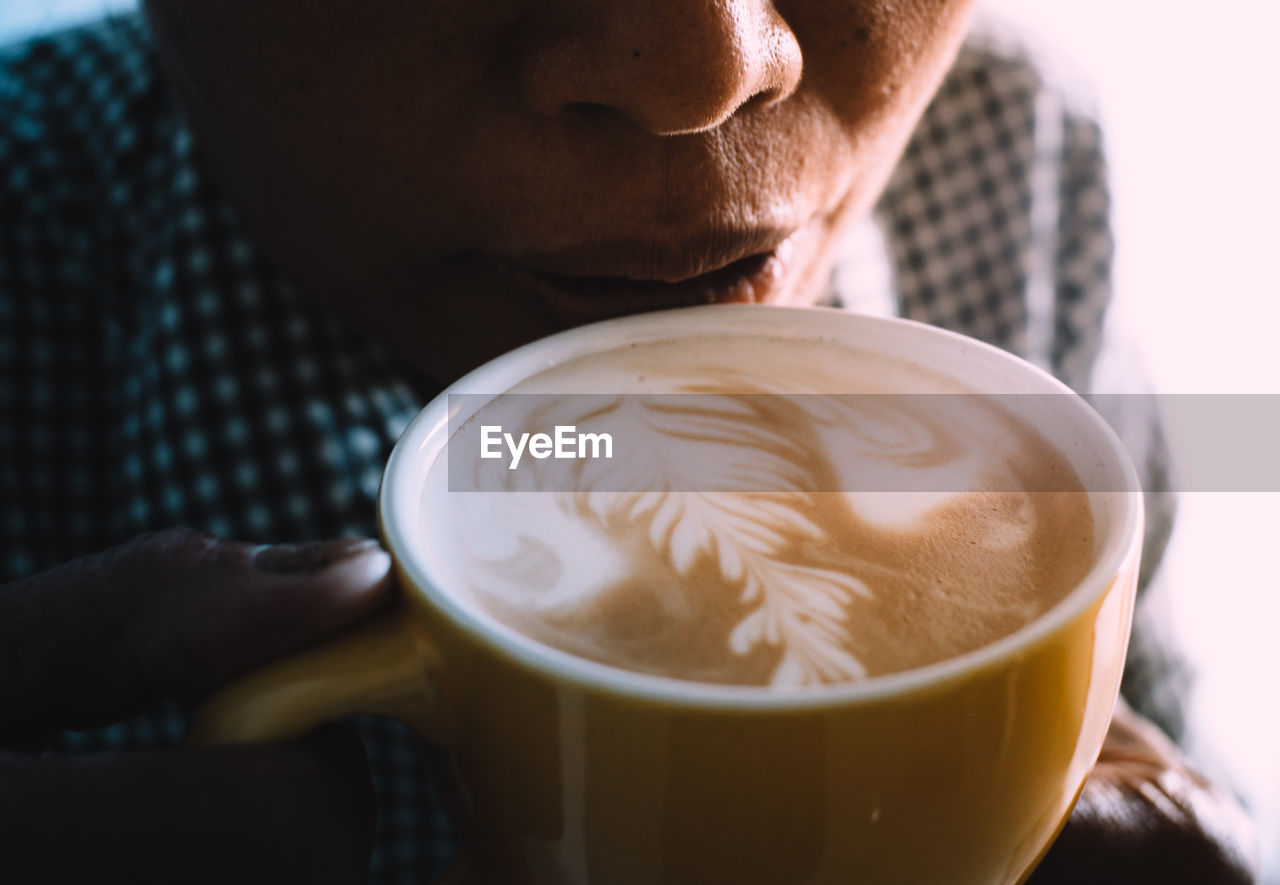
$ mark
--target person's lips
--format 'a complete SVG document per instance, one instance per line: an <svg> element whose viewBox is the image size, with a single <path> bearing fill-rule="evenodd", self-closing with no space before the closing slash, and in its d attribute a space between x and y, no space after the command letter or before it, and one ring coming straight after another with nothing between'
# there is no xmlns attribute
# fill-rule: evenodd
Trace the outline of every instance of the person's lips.
<svg viewBox="0 0 1280 885"><path fill-rule="evenodd" d="M512 256L515 262L528 269L559 277L621 279L649 282L681 283L705 276L749 258L777 251L796 231L796 227L763 227L709 232L680 232L672 230L659 237L640 239L601 239L544 251L534 251Z"/></svg>
<svg viewBox="0 0 1280 885"><path fill-rule="evenodd" d="M528 278L547 307L565 324L577 324L626 314L686 306L734 303L767 303L780 299L794 245L795 232L761 231L734 237L721 237L709 248L692 248L683 253L668 254L622 245L585 248L553 255L540 255L512 262L520 274Z"/></svg>

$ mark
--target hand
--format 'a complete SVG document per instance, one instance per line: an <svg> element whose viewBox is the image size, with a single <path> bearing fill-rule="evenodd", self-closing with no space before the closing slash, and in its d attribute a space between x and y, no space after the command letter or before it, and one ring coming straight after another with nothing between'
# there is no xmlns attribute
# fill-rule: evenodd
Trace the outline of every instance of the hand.
<svg viewBox="0 0 1280 885"><path fill-rule="evenodd" d="M166 699L193 701L250 668L315 642L370 613L387 598L390 582L389 557L370 541L347 540L267 547L224 541L188 530L166 530L0 588L0 882L88 881L125 876L130 882L345 883L364 881L373 836L374 800L360 741L341 728L331 728L296 744L201 751L177 749L70 756L25 754L59 730L89 728L125 718Z"/></svg>
<svg viewBox="0 0 1280 885"><path fill-rule="evenodd" d="M1192 770L1174 745L1161 732L1120 701L1098 761L1063 832L1026 885L1112 885L1181 885L1246 885L1257 880L1252 826L1239 802Z"/></svg>

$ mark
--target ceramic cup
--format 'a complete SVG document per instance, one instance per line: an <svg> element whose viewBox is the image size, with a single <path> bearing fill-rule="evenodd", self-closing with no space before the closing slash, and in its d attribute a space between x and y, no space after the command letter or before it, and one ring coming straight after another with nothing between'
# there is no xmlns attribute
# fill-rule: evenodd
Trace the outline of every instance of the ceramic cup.
<svg viewBox="0 0 1280 885"><path fill-rule="evenodd" d="M365 712L396 717L448 751L440 774L478 878L493 885L780 885L784 883L1006 885L1024 880L1063 825L1104 740L1123 668L1142 540L1142 502L1136 474L1120 442L1091 408L1048 375L1003 351L926 325L820 309L714 306L625 317L565 332L507 353L467 375L430 403L406 430L388 462L379 499L381 538L394 560L402 598L396 609L323 645L268 666L219 692L197 716L190 739L203 745L291 739L329 718ZM674 680L608 667L538 644L458 600L433 564L421 500L428 470L447 444L450 393L497 394L551 365L635 342L689 338L708 333L797 337L907 358L988 394L1055 394L1054 435L1088 490L1096 538L1092 567L1074 589L1042 617L991 645L921 669L807 691L748 689Z"/></svg>

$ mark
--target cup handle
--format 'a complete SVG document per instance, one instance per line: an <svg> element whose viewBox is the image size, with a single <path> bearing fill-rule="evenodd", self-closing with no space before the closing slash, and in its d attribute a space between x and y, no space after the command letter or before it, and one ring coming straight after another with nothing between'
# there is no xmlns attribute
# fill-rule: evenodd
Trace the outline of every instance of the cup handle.
<svg viewBox="0 0 1280 885"><path fill-rule="evenodd" d="M217 691L194 714L186 740L197 747L282 741L295 738L328 720L352 714L376 714L398 719L428 738L439 738L437 658L433 645L409 617L404 606L379 615L328 640L253 671Z"/></svg>

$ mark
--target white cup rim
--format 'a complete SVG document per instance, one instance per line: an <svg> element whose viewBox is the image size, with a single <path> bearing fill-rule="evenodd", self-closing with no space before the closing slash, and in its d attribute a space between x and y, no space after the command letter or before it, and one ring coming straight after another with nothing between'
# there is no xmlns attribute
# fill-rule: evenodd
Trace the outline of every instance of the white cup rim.
<svg viewBox="0 0 1280 885"><path fill-rule="evenodd" d="M524 345L496 358L460 378L432 400L406 428L387 463L379 496L379 518L382 534L402 570L436 610L490 650L554 679L593 691L682 706L744 710L779 710L848 705L898 695L956 679L1025 650L1074 619L1104 594L1138 552L1142 538L1143 507L1140 483L1134 466L1113 430L1083 399L1046 372L1005 351L954 332L906 319L865 316L834 308L801 308L754 305L714 305L626 316L572 329ZM542 644L506 626L440 588L442 582L420 549L421 501L428 468L443 449L449 433L449 395L497 395L541 370L599 349L658 337L736 334L795 335L814 340L848 338L855 326L876 326L878 341L887 334L932 338L966 357L1005 365L1031 388L1008 392L1068 394L1077 402L1085 428L1114 455L1120 481L1115 491L1120 513L1088 573L1068 595L1031 623L992 643L927 666L852 682L791 689L711 684L635 672L589 660Z"/></svg>

